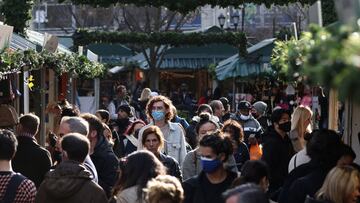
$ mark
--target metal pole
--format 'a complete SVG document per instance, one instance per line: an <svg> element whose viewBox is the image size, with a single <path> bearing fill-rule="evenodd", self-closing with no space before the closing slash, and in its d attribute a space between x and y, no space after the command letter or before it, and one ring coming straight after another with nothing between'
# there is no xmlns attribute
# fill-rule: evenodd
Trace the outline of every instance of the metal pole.
<svg viewBox="0 0 360 203"><path fill-rule="evenodd" d="M41 71L41 75L40 94L41 101L40 103L41 107L41 112L40 119L41 117L40 128L40 144L41 146L45 146L46 140L46 122L45 124L46 118L45 111L46 105L45 101L46 102L45 98L46 94L46 86L45 82L46 78L46 71L48 71L44 68L42 68Z"/></svg>
<svg viewBox="0 0 360 203"><path fill-rule="evenodd" d="M241 31L244 32L245 18L245 4L243 4L242 13L242 26Z"/></svg>
<svg viewBox="0 0 360 203"><path fill-rule="evenodd" d="M29 77L29 73L28 71L24 71L23 76L23 82L24 80L23 87L23 100L24 114L30 113L29 112L29 90L28 86L26 82Z"/></svg>
<svg viewBox="0 0 360 203"><path fill-rule="evenodd" d="M235 82L235 77L233 77L233 93L232 104L232 108L235 109L235 113L236 112L235 101L235 89L236 89L235 85L236 87ZM231 112L231 109L230 110Z"/></svg>
<svg viewBox="0 0 360 203"><path fill-rule="evenodd" d="M292 24L293 26L295 39L298 40L298 36L296 24L294 21ZM286 38L286 40L287 40L287 39Z"/></svg>
<svg viewBox="0 0 360 203"><path fill-rule="evenodd" d="M100 106L100 80L99 78L95 78L94 81L94 88L95 96L94 94L95 98L95 110L98 110Z"/></svg>

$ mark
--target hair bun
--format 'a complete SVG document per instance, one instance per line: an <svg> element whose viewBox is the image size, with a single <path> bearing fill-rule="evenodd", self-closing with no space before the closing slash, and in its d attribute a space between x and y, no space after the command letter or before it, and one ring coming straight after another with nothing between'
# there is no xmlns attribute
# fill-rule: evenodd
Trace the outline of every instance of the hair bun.
<svg viewBox="0 0 360 203"><path fill-rule="evenodd" d="M202 121L209 121L211 117L211 115L209 113L205 112L204 112L199 115L200 119L200 123Z"/></svg>

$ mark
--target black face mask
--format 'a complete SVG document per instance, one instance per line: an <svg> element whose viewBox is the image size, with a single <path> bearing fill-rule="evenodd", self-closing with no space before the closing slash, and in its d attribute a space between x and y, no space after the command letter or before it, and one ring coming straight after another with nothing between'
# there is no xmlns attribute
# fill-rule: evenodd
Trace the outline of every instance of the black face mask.
<svg viewBox="0 0 360 203"><path fill-rule="evenodd" d="M285 132L289 132L291 129L291 121L286 122L281 124L279 124L279 129L280 129Z"/></svg>
<svg viewBox="0 0 360 203"><path fill-rule="evenodd" d="M251 113L254 118L257 119L259 116L258 117L257 113Z"/></svg>

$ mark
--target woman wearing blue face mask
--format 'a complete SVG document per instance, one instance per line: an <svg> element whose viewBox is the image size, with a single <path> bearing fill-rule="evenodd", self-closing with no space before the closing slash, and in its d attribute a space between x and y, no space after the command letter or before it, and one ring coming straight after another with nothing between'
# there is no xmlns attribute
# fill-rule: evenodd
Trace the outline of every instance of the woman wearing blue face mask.
<svg viewBox="0 0 360 203"><path fill-rule="evenodd" d="M201 140L199 149L201 157L202 171L199 175L189 179L184 182L183 184L185 195L185 199L184 203L221 203L225 201L222 198L221 194L228 189L231 185L235 178L237 178L237 173L229 171L224 168L224 163L232 153L232 145L230 137L219 132L215 132L204 136Z"/></svg>

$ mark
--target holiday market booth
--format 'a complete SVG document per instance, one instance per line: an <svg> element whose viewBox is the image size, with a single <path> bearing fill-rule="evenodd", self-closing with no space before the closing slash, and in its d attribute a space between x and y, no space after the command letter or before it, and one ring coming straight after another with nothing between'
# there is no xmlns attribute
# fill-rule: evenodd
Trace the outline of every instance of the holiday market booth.
<svg viewBox="0 0 360 203"><path fill-rule="evenodd" d="M218 63L215 70L217 80L219 80L223 90L229 90L222 93L232 99L232 107L236 108L235 104L244 99L246 99L246 95L250 94L260 100L264 100L265 96L269 99L270 80L268 79L273 75L270 63L272 51L274 46L275 38L271 38L262 41L248 48L246 56L240 56L236 54ZM253 99L249 98L247 99L251 100Z"/></svg>
<svg viewBox="0 0 360 203"><path fill-rule="evenodd" d="M188 91L192 92L194 97L197 98L201 97L207 88L211 88L213 79L209 70L209 66L217 64L222 60L238 52L236 48L230 45L224 44L207 44L209 45L197 46L184 46L171 48L165 52L164 57L159 69L160 75L160 81L159 88L162 93L169 96L173 91L178 91L182 84L187 84ZM144 71L149 71L149 67L143 55L141 54L130 59L137 63L139 68Z"/></svg>
<svg viewBox="0 0 360 203"><path fill-rule="evenodd" d="M0 55L0 69L1 99L1 103L15 106L19 114L33 112L40 117L43 122L41 122L40 140L40 144L45 145L46 135L46 127L54 131L54 116L50 115L46 115L45 110L49 103L57 102L65 97L60 92L67 92L67 89L63 87L61 81L64 74L69 78L81 77L94 78L101 76L104 72L104 68L101 64L90 61L87 57L78 55L64 49L58 49L58 43L56 37L49 35L44 35L43 42L26 39L12 33L12 26L1 25L0 40L3 40Z"/></svg>

